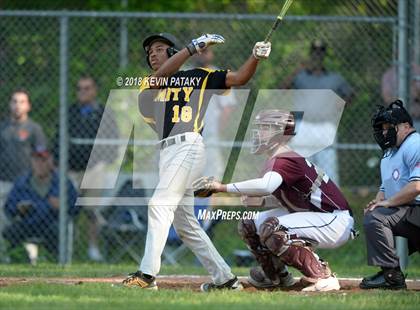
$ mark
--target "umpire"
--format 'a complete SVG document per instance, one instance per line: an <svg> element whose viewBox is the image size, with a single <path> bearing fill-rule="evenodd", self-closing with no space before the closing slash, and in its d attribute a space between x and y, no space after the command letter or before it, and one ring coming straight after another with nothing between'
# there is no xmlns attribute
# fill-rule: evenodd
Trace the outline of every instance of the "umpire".
<svg viewBox="0 0 420 310"><path fill-rule="evenodd" d="M365 210L364 225L366 236L368 259L368 265L379 266L382 270L372 276L364 278L360 284L360 288L365 289L377 288L394 289L406 289L405 278L400 268L399 261L395 247L394 236L401 236L408 239L409 250L410 254L416 251L420 251L420 134L414 129L412 119L403 105L402 101L398 100L391 103L388 108L380 107L371 120L375 139L384 152L381 162L381 177L382 183L375 199L368 204Z"/></svg>

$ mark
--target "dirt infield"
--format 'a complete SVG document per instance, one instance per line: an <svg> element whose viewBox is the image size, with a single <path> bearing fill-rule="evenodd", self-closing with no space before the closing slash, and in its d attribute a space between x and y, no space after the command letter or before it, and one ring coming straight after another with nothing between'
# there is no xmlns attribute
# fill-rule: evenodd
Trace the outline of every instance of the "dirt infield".
<svg viewBox="0 0 420 310"><path fill-rule="evenodd" d="M0 280L0 287L12 285L18 285L36 283L58 284L69 285L81 285L84 283L108 283L111 285L119 287L123 279L122 277L98 278L49 278L27 277L2 277ZM180 289L189 289L194 291L198 291L201 283L210 281L210 277L204 276L174 275L172 276L159 276L157 280L159 288L179 290ZM361 280L357 278L340 278L341 290L339 291L346 291L348 292L360 290L358 286ZM420 280L407 280L408 289L414 291L420 291ZM244 286L245 291L254 292L259 291L248 284L246 277L240 277L240 280ZM302 287L299 282L294 287L287 289L287 291L294 292L299 292Z"/></svg>

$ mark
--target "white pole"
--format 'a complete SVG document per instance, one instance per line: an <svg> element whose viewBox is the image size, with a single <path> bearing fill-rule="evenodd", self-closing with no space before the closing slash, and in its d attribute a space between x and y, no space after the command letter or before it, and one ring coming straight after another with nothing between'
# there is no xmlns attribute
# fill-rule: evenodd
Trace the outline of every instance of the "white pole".
<svg viewBox="0 0 420 310"><path fill-rule="evenodd" d="M408 110L409 106L409 74L408 51L408 13L408 1L404 0L399 0L398 5L398 75L398 94L400 99L402 99ZM400 237L396 237L396 246L397 254L400 259L400 266L402 270L406 269L408 265L408 250L407 239Z"/></svg>
<svg viewBox="0 0 420 310"><path fill-rule="evenodd" d="M68 208L67 203L67 169L68 151L67 112L67 86L68 81L67 77L68 73L68 17L64 16L60 18L60 74L59 84L60 96L60 107L59 138L60 142L59 153L59 200L60 204L59 213L59 263L63 265L67 263L66 247L67 243L67 224L68 220L67 211Z"/></svg>
<svg viewBox="0 0 420 310"><path fill-rule="evenodd" d="M125 18L121 18L120 25L120 39L119 64L120 68L125 68L128 64L128 39L127 18L123 17ZM124 9L126 9L128 4L128 0L121 0L121 4Z"/></svg>

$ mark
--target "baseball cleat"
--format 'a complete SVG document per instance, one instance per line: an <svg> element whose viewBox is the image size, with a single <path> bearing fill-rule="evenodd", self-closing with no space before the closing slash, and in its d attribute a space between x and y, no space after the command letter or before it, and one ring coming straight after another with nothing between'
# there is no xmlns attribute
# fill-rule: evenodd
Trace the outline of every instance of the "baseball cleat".
<svg viewBox="0 0 420 310"><path fill-rule="evenodd" d="M283 276L279 276L279 282L277 283L273 282L272 280L267 277L263 270L260 266L258 266L251 269L249 274L248 281L251 285L257 288L270 288L281 287L285 288L293 286L296 282L290 272L286 271L286 274Z"/></svg>
<svg viewBox="0 0 420 310"><path fill-rule="evenodd" d="M384 274L383 270L381 270L375 274L371 276L366 277L362 279L362 283L365 283L375 281L384 281Z"/></svg>
<svg viewBox="0 0 420 310"><path fill-rule="evenodd" d="M323 292L336 290L340 290L340 285L338 279L333 275L331 275L331 276L327 278L319 279L313 284L302 289L302 292Z"/></svg>
<svg viewBox="0 0 420 310"><path fill-rule="evenodd" d="M213 283L203 283L200 288L201 291L205 292L209 292L219 290L235 290L239 291L243 289L243 287L236 276L234 278L222 284L218 285L217 285Z"/></svg>
<svg viewBox="0 0 420 310"><path fill-rule="evenodd" d="M385 269L372 276L364 278L363 279L359 286L362 289L390 289L392 290L405 289L407 288L404 275L401 270L389 269Z"/></svg>
<svg viewBox="0 0 420 310"><path fill-rule="evenodd" d="M155 277L148 278L148 277L144 275L141 271L137 271L137 272L129 274L129 276L124 280L123 280L122 284L127 287L138 287L143 289L156 290L158 289L158 287L155 280Z"/></svg>

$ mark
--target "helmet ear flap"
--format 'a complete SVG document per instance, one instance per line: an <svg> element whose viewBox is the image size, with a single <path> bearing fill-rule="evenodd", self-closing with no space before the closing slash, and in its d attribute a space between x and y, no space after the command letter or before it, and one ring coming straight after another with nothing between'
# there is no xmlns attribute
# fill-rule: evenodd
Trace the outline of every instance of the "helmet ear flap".
<svg viewBox="0 0 420 310"><path fill-rule="evenodd" d="M174 55L178 52L180 51L174 47L170 47L168 48L167 49L167 53L168 57L172 57Z"/></svg>

